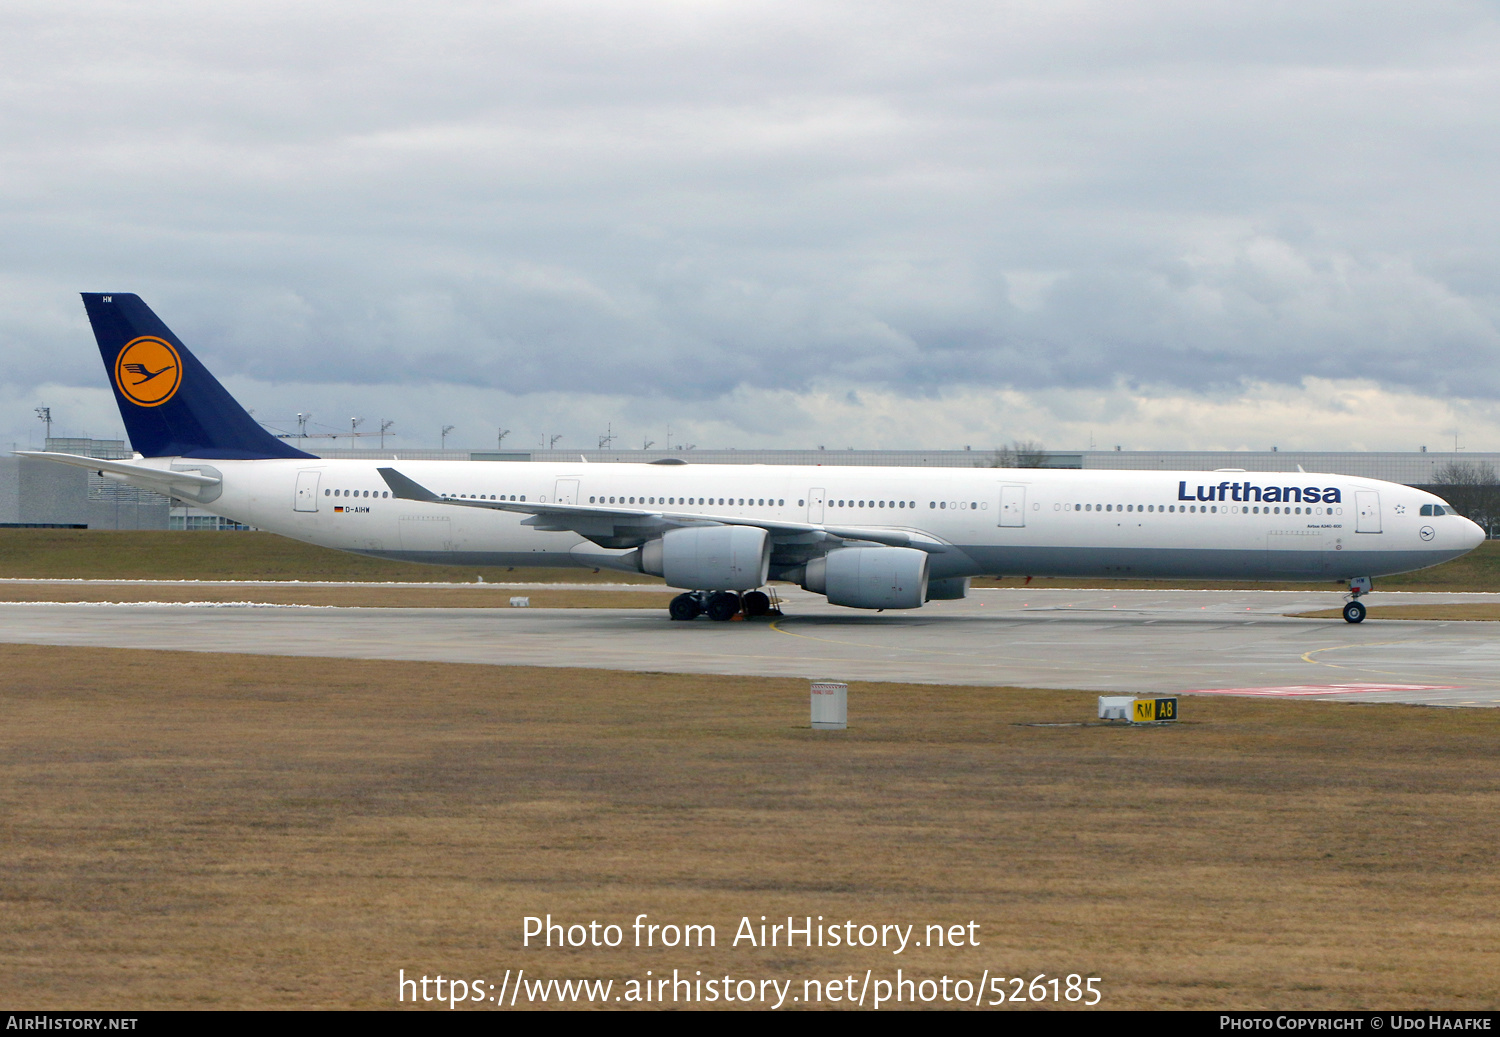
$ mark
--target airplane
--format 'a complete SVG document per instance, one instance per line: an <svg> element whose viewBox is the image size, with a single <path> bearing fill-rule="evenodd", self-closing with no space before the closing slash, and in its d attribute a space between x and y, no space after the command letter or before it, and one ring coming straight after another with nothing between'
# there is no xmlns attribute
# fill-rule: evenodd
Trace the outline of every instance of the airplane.
<svg viewBox="0 0 1500 1037"><path fill-rule="evenodd" d="M646 463L550 463L324 459L296 448L262 428L136 294L84 293L82 297L135 454L128 463L39 450L15 453L98 471L103 477L162 492L217 515L309 543L382 558L448 565L586 567L655 575L682 591L668 606L672 620L764 615L771 610L770 581L793 582L841 606L874 610L919 608L927 601L964 598L975 575L1332 582L1348 584L1345 620L1363 622L1373 578L1437 565L1477 548L1486 533L1436 495L1393 482L1329 474L1222 470L1199 472L793 466L688 464L674 457Z"/></svg>

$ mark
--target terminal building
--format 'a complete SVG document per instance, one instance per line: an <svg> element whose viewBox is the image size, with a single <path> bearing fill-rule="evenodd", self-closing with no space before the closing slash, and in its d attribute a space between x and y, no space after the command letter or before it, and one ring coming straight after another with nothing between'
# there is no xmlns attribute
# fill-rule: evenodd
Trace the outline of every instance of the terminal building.
<svg viewBox="0 0 1500 1037"><path fill-rule="evenodd" d="M171 502L167 496L102 478L98 473L37 459L10 456L0 458L0 528L168 529ZM98 458L127 460L133 456L123 441L76 438L48 438L45 445L46 450Z"/></svg>
<svg viewBox="0 0 1500 1037"><path fill-rule="evenodd" d="M1369 478L1429 488L1467 511L1452 485L1455 474L1488 483L1496 494L1495 473L1500 470L1500 452L1426 452L1238 451L1120 451L1047 452L1029 459L1031 467L1110 470L1204 471L1234 468L1252 472L1319 472ZM59 527L101 529L217 530L248 528L150 491L137 489L81 469L28 458L0 457L0 527ZM397 460L451 460L522 463L536 462L649 463L669 459L686 463L990 468L1012 466L1017 458L997 450L828 450L696 449L666 450L585 450L539 449L527 451L325 449L317 452L328 459ZM106 459L129 459L133 454L121 440L48 438L44 449ZM1496 535L1500 516L1470 515Z"/></svg>

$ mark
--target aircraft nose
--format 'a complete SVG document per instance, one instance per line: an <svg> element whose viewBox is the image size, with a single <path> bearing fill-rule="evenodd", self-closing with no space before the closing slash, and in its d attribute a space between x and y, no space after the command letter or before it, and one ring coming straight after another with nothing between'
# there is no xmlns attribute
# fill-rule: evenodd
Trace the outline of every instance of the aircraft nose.
<svg viewBox="0 0 1500 1037"><path fill-rule="evenodd" d="M1482 544L1487 538L1485 530L1472 520L1465 518L1466 527L1464 539L1469 550L1476 548Z"/></svg>

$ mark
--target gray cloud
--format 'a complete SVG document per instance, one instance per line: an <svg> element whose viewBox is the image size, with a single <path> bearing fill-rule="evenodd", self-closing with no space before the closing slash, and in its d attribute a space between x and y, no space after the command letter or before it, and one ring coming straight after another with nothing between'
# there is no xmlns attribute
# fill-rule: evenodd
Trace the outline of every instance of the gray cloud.
<svg viewBox="0 0 1500 1037"><path fill-rule="evenodd" d="M1500 25L1489 5L1376 3L730 4L215 4L10 4L0 18L0 326L6 398L24 401L41 385L97 386L100 374L74 292L136 290L222 373L260 386L484 387L514 396L582 391L695 408L738 393L872 387L921 400L983 385L1039 392L1144 385L1202 393L1310 379L1365 379L1392 391L1500 399L1496 229Z"/></svg>

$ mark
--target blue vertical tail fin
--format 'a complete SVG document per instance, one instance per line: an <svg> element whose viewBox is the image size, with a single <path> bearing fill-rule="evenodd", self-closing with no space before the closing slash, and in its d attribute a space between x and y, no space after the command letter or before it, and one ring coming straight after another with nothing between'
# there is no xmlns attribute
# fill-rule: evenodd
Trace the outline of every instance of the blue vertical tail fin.
<svg viewBox="0 0 1500 1037"><path fill-rule="evenodd" d="M136 294L82 293L82 297L133 449L147 457L176 456L225 459L297 458L314 457L269 434L238 403Z"/></svg>

